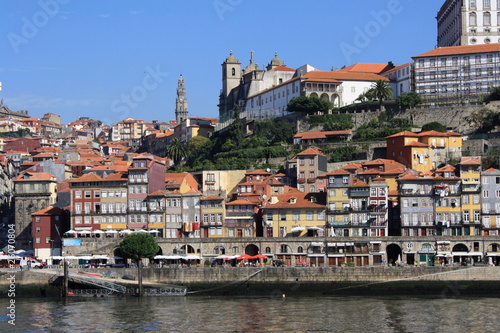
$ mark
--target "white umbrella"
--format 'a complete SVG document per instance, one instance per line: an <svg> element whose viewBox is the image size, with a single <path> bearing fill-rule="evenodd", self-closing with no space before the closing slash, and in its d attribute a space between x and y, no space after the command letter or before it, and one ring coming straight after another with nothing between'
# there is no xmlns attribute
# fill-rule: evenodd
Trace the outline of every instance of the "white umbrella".
<svg viewBox="0 0 500 333"><path fill-rule="evenodd" d="M293 227L292 229L291 227L291 231L292 233L296 232L299 232L304 230L307 228L301 227Z"/></svg>
<svg viewBox="0 0 500 333"><path fill-rule="evenodd" d="M104 231L100 230L94 230L93 233L96 234L104 234Z"/></svg>
<svg viewBox="0 0 500 333"><path fill-rule="evenodd" d="M78 233L74 230L69 230L64 233L66 234L74 234Z"/></svg>
<svg viewBox="0 0 500 333"><path fill-rule="evenodd" d="M128 234L132 233L132 231L127 229L123 230L119 232L123 234Z"/></svg>
<svg viewBox="0 0 500 333"><path fill-rule="evenodd" d="M157 230L149 230L149 233L159 233L159 231Z"/></svg>
<svg viewBox="0 0 500 333"><path fill-rule="evenodd" d="M106 230L105 233L108 234L116 234L119 232L115 230Z"/></svg>
<svg viewBox="0 0 500 333"><path fill-rule="evenodd" d="M187 256L183 257L183 259L190 260L199 260L202 258L196 255L185 255Z"/></svg>
<svg viewBox="0 0 500 333"><path fill-rule="evenodd" d="M140 230L136 230L133 232L140 233L147 233L149 232L143 229L138 229Z"/></svg>
<svg viewBox="0 0 500 333"><path fill-rule="evenodd" d="M84 231L79 231L76 233L83 234L91 234L91 232L87 230L82 230Z"/></svg>

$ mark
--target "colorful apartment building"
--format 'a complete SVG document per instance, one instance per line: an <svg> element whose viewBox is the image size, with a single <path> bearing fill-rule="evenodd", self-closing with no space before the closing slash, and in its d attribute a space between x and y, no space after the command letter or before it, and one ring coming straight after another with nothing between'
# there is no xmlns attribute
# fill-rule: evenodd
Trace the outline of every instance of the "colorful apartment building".
<svg viewBox="0 0 500 333"><path fill-rule="evenodd" d="M386 137L387 154L387 158L397 161L414 170L423 172L433 170L453 159L460 159L462 150L462 138L461 134L453 132L446 132L428 131L416 134L408 131L404 131L399 133Z"/></svg>
<svg viewBox="0 0 500 333"><path fill-rule="evenodd" d="M325 225L325 201L326 195L324 192L316 193L304 193L295 189L290 189L287 193L272 195L266 203L262 206L261 212L265 231L263 237L312 237L323 236Z"/></svg>
<svg viewBox="0 0 500 333"><path fill-rule="evenodd" d="M462 221L461 198L461 188L460 177L458 177L456 168L450 165L446 165L436 170L434 176L434 199L435 211L436 235L441 236L451 236L470 235L471 230L470 225L472 221L476 220L475 216L473 220L470 215L465 214Z"/></svg>
<svg viewBox="0 0 500 333"><path fill-rule="evenodd" d="M481 197L481 157L462 157L458 166L461 180L461 191L462 195L461 199L462 219L465 228L463 234L467 233L467 228L471 229L469 233L472 235L479 235L481 232Z"/></svg>
<svg viewBox="0 0 500 333"><path fill-rule="evenodd" d="M483 235L488 236L496 236L500 235L500 171L491 167L481 173L481 199L480 197L481 205L481 210L483 231Z"/></svg>
<svg viewBox="0 0 500 333"><path fill-rule="evenodd" d="M215 195L210 195L201 198L201 209L202 219L200 228L201 232L200 236L204 238L208 238L227 237L227 231L223 227L223 223L225 220L225 201L222 197Z"/></svg>

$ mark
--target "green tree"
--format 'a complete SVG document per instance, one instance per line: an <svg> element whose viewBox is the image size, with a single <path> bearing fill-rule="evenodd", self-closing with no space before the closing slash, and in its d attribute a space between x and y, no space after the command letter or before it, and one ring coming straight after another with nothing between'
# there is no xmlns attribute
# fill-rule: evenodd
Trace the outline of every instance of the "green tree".
<svg viewBox="0 0 500 333"><path fill-rule="evenodd" d="M310 115L318 113L326 113L333 108L333 104L329 101L316 97L298 96L300 97L295 97L290 100L287 106L287 110L293 112L302 112Z"/></svg>
<svg viewBox="0 0 500 333"><path fill-rule="evenodd" d="M172 159L176 165L180 163L188 154L188 152L187 145L178 138L174 138L171 142L171 143L167 145L165 151L166 155Z"/></svg>
<svg viewBox="0 0 500 333"><path fill-rule="evenodd" d="M430 122L432 123L428 123L422 126L422 131L433 131L442 132L446 132L446 126L438 122Z"/></svg>
<svg viewBox="0 0 500 333"><path fill-rule="evenodd" d="M123 256L133 260L137 267L138 271L139 296L142 296L143 291L142 282L142 258L148 258L152 259L156 255L160 249L155 238L151 234L147 233L136 233L126 236L120 244L120 250Z"/></svg>
<svg viewBox="0 0 500 333"><path fill-rule="evenodd" d="M500 100L500 86L496 86L491 88L490 93L488 97L489 100L492 101Z"/></svg>
<svg viewBox="0 0 500 333"><path fill-rule="evenodd" d="M423 99L422 98L418 93L414 92L411 92L407 93L403 93L399 96L396 98L396 102L400 107L405 108L410 108L414 107L423 103Z"/></svg>
<svg viewBox="0 0 500 333"><path fill-rule="evenodd" d="M383 101L389 99L393 97L393 91L388 82L383 80L376 80L372 85L371 89L371 94L373 94L374 99L378 100L379 102L379 109L382 110Z"/></svg>

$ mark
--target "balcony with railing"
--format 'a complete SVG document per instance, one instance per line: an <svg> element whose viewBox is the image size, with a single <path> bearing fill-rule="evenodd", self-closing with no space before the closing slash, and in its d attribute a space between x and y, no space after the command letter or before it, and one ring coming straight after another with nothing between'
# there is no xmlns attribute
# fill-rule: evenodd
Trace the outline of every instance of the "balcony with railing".
<svg viewBox="0 0 500 333"><path fill-rule="evenodd" d="M327 212L331 214L349 214L353 211L352 210L350 207L346 207L341 209L333 207L327 207Z"/></svg>

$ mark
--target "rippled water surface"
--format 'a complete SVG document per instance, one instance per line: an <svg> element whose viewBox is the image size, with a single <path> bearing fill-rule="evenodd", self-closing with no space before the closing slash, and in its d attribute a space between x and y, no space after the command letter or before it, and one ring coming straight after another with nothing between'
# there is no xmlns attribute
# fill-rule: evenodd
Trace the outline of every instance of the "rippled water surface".
<svg viewBox="0 0 500 333"><path fill-rule="evenodd" d="M0 331L25 332L226 332L452 332L500 332L499 310L500 300L496 298L450 298L436 297L432 298L410 297L295 297L214 297L189 296L185 297L103 298L70 299L66 302L52 299L16 299L16 326L7 323L6 308L2 305L3 310ZM7 299L2 299L2 304L7 304Z"/></svg>

